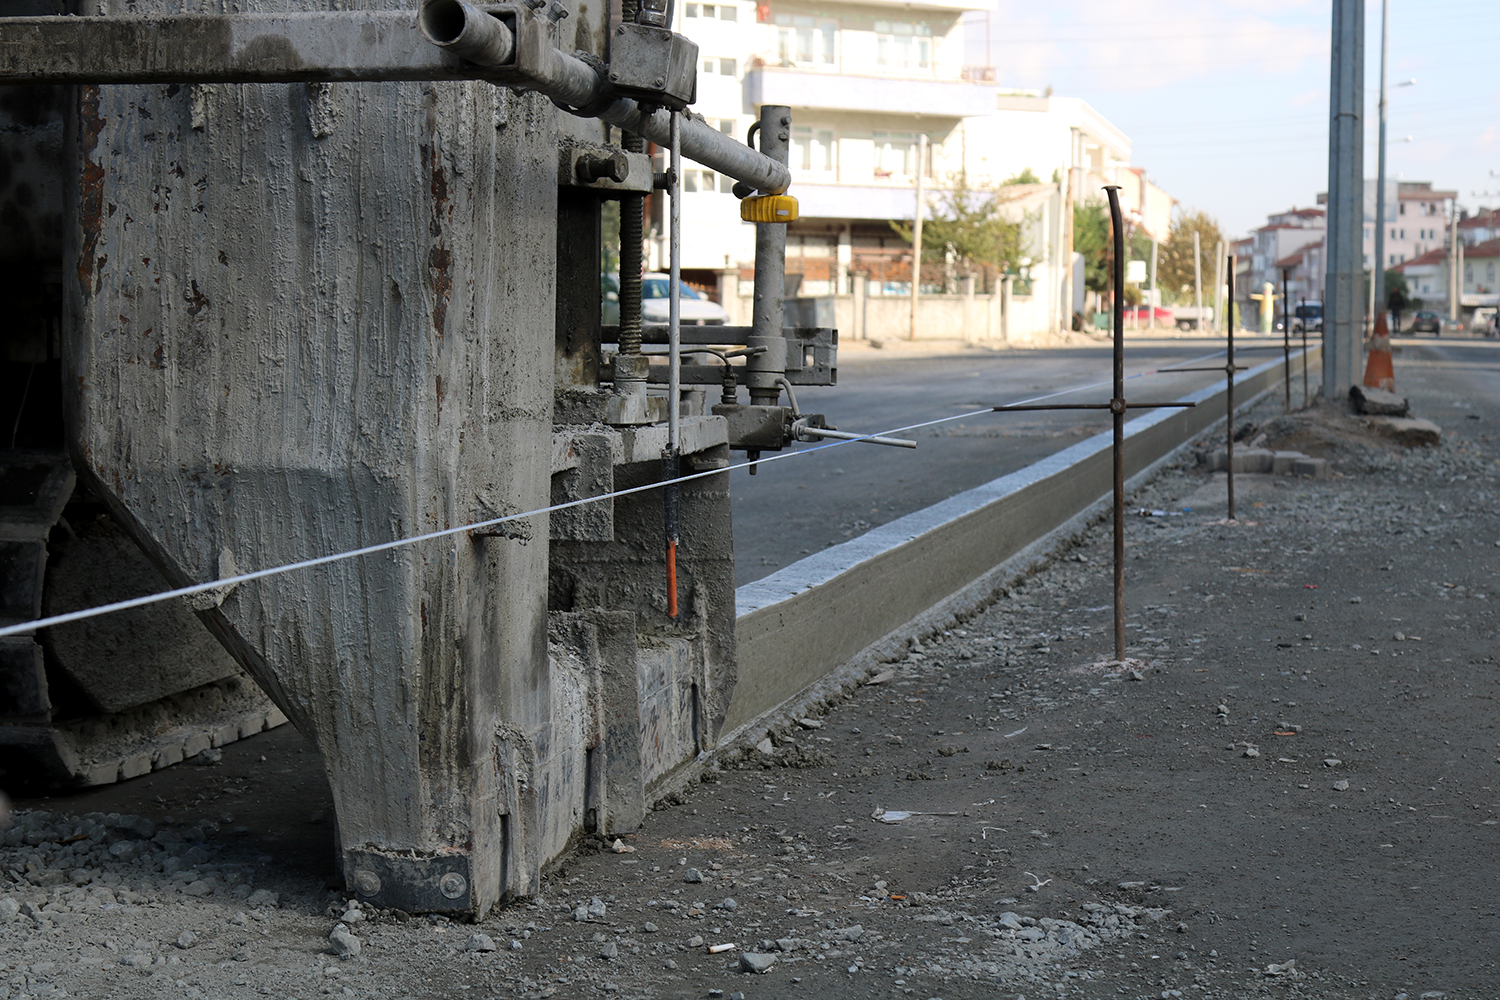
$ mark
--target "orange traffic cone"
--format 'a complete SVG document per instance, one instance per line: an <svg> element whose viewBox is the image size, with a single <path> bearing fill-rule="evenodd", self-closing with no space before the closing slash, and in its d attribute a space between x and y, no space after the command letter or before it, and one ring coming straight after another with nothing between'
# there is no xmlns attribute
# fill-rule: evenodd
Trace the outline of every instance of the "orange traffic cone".
<svg viewBox="0 0 1500 1000"><path fill-rule="evenodd" d="M1363 386L1394 391L1395 384L1389 332L1384 312L1377 316L1363 381Z"/></svg>

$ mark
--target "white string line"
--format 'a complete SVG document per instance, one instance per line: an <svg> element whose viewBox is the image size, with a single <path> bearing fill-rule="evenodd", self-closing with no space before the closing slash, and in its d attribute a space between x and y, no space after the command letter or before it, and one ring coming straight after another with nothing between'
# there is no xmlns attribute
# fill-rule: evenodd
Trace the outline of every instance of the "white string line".
<svg viewBox="0 0 1500 1000"><path fill-rule="evenodd" d="M272 567L38 619L0 628L0 638L26 634L38 629L74 622L239 585L261 579L357 558L492 527L529 517L561 511L601 501L660 489L669 483L682 483L863 441L870 438L919 429L996 410L986 407L864 435L853 439L837 440L717 469L712 469L590 497L583 498L515 514L498 517ZM1102 381L1029 398L1003 405L1010 406L1026 405L1110 384ZM1127 376L1129 380L1160 373L1160 368Z"/></svg>

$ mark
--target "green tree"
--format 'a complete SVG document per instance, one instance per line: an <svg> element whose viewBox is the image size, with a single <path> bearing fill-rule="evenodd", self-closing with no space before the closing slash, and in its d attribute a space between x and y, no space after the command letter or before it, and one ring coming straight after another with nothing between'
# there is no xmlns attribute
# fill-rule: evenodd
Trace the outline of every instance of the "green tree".
<svg viewBox="0 0 1500 1000"><path fill-rule="evenodd" d="M965 172L951 175L947 187L933 195L923 222L922 239L924 258L935 263L951 261L965 274L995 274L1015 270L1018 261L1025 256L1023 244L1023 221L1010 221L1001 211L1002 202L994 192L972 187ZM908 243L914 237L911 222L891 221L891 228Z"/></svg>
<svg viewBox="0 0 1500 1000"><path fill-rule="evenodd" d="M1009 186L1025 184L1034 184L1041 183L1040 179L1032 168L1028 167L1001 182L1002 186Z"/></svg>
<svg viewBox="0 0 1500 1000"><path fill-rule="evenodd" d="M1074 204L1073 217L1073 249L1084 257L1085 272L1084 285L1088 291L1108 294L1111 290L1110 264L1112 253L1109 215L1106 206L1100 203Z"/></svg>
<svg viewBox="0 0 1500 1000"><path fill-rule="evenodd" d="M1183 211L1173 220L1169 237L1159 249L1157 285L1164 292L1164 301L1189 303L1193 301L1194 281L1193 234L1198 233L1204 298L1211 303L1216 248L1223 235L1216 220L1201 210Z"/></svg>

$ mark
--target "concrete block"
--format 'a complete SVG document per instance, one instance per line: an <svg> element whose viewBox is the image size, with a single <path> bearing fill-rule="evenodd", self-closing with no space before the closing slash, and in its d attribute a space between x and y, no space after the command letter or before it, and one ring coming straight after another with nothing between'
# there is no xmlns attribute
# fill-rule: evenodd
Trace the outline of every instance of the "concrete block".
<svg viewBox="0 0 1500 1000"><path fill-rule="evenodd" d="M1400 417L1406 416L1409 410L1409 401L1404 397L1383 389L1358 385L1350 387L1350 398L1357 412L1368 415L1386 415Z"/></svg>
<svg viewBox="0 0 1500 1000"><path fill-rule="evenodd" d="M1293 474L1293 467L1297 460L1308 458L1303 453L1295 451L1275 451L1273 455L1271 472L1275 475L1286 475Z"/></svg>
<svg viewBox="0 0 1500 1000"><path fill-rule="evenodd" d="M1317 479L1326 479L1328 474L1328 467L1325 459L1302 456L1293 462L1290 472L1291 475Z"/></svg>
<svg viewBox="0 0 1500 1000"><path fill-rule="evenodd" d="M1370 417L1367 423L1371 428L1407 447L1434 446L1439 443L1441 436L1441 428L1431 421L1418 418L1407 418L1387 416Z"/></svg>
<svg viewBox="0 0 1500 1000"><path fill-rule="evenodd" d="M216 726L210 734L213 747L218 747L235 742L240 738L238 720L221 725Z"/></svg>
<svg viewBox="0 0 1500 1000"><path fill-rule="evenodd" d="M278 727L284 724L288 721L287 716L278 708L274 708L266 713L265 720L265 729L267 730Z"/></svg>
<svg viewBox="0 0 1500 1000"><path fill-rule="evenodd" d="M182 745L177 744L159 747L155 750L153 756L153 768L158 770L181 762L184 758Z"/></svg>
<svg viewBox="0 0 1500 1000"><path fill-rule="evenodd" d="M149 773L152 769L152 751L143 751L126 756L119 763L119 776L123 781Z"/></svg>
<svg viewBox="0 0 1500 1000"><path fill-rule="evenodd" d="M200 732L189 737L184 741L183 752L185 758L194 756L202 751L211 747L212 743L211 735L207 732Z"/></svg>
<svg viewBox="0 0 1500 1000"><path fill-rule="evenodd" d="M239 724L239 734L241 739L260 733L266 729L266 713L253 713L241 717Z"/></svg>
<svg viewBox="0 0 1500 1000"><path fill-rule="evenodd" d="M81 769L79 776L85 785L92 786L114 783L120 779L120 767L121 763L118 759L111 761L87 765Z"/></svg>

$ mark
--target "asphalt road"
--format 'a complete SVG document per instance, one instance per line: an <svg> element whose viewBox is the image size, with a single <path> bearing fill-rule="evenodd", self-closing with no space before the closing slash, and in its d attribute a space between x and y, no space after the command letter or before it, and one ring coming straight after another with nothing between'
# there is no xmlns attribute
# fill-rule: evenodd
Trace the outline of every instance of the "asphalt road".
<svg viewBox="0 0 1500 1000"><path fill-rule="evenodd" d="M915 451L853 442L835 447L796 445L802 451L822 448L815 454L760 464L754 477L744 469L732 473L737 586L756 580L819 549L848 540L874 527L1019 469L1109 427L1108 414L1083 411L988 413L984 409L1080 386L1091 387L1057 398L1055 402L1106 402L1110 396L1112 348L1106 345L1029 351L993 351L971 348L943 356L883 355L866 347L846 348L841 354L838 387L801 389L798 400L804 412L823 413L830 424L842 430L873 433L973 411L974 417L894 435L918 440ZM1201 364L1222 364L1222 359L1204 358L1224 349L1221 338L1131 340L1126 347L1126 377L1199 358ZM1170 401L1224 376L1210 372L1135 377L1126 384L1127 398L1140 401ZM1281 344L1258 338L1237 338L1236 347L1249 349L1241 363L1260 364Z"/></svg>

